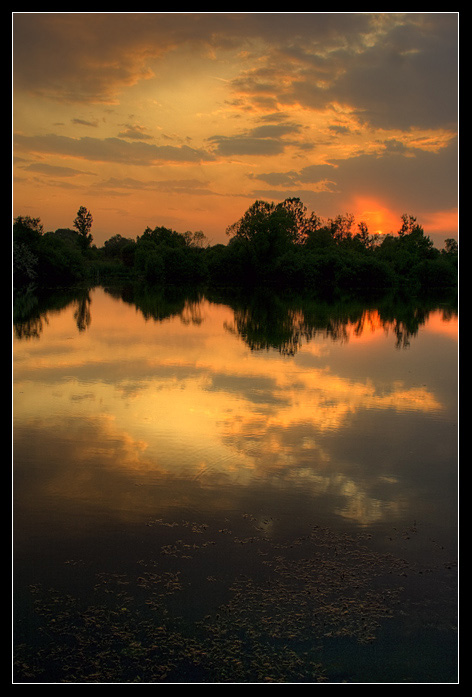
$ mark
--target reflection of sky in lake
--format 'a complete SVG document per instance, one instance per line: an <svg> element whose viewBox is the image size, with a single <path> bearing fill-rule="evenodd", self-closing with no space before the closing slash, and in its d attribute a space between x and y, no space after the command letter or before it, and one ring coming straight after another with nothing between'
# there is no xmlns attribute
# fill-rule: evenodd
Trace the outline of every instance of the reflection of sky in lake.
<svg viewBox="0 0 472 697"><path fill-rule="evenodd" d="M146 318L135 308L97 289L91 295L91 322L86 330L78 333L72 308L49 314L39 338L14 342L14 437L17 489L21 488L21 504L41 514L78 509L84 526L94 510L105 516L135 519L188 507L220 511L237 506L236 499L250 491L283 492L284 496L311 498L320 512L364 525L406 517L449 515L454 510L455 468L457 318L443 323L440 312L433 312L406 349L398 349L390 327L380 325L375 311L367 315L361 332L349 324L344 342L320 335L302 343L295 355L283 355L275 349L252 351L235 330L234 313L228 306L206 302L186 306L184 313L159 322Z"/></svg>

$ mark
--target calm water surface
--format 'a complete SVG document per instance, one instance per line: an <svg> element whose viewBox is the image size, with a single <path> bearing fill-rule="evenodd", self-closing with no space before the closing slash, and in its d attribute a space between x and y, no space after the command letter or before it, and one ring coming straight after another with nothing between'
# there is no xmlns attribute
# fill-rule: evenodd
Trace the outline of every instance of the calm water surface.
<svg viewBox="0 0 472 697"><path fill-rule="evenodd" d="M457 681L456 590L457 529L457 314L438 304L427 307L332 307L325 303L283 302L275 297L226 299L98 288L24 313L14 326L14 629L16 682L419 682Z"/></svg>

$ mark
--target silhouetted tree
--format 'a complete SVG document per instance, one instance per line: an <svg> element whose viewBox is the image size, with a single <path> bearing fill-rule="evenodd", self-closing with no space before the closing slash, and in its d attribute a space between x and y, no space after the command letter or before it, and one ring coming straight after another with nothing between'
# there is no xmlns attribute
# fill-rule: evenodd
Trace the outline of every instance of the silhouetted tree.
<svg viewBox="0 0 472 697"><path fill-rule="evenodd" d="M80 235L82 247L84 250L89 248L93 239L93 238L90 232L92 226L93 220L91 212L87 210L84 206L81 206L74 221L74 226Z"/></svg>
<svg viewBox="0 0 472 697"><path fill-rule="evenodd" d="M104 244L103 249L105 256L113 258L114 257L121 257L123 250L131 244L129 243L134 243L134 240L124 237L118 233L113 236L107 240Z"/></svg>
<svg viewBox="0 0 472 697"><path fill-rule="evenodd" d="M279 276L279 262L282 257L290 252L291 248L300 248L312 233L320 227L320 220L315 214L307 215L307 210L298 198L289 198L277 204L259 200L254 203L237 222L227 228L227 233L231 238L230 244L234 253L238 251L239 258L242 263L245 277L256 281L273 280L275 275Z"/></svg>
<svg viewBox="0 0 472 697"><path fill-rule="evenodd" d="M360 242L362 246L366 249L372 248L374 244L374 239L369 233L367 224L363 221L358 223L358 232L354 235L354 239Z"/></svg>
<svg viewBox="0 0 472 697"><path fill-rule="evenodd" d="M416 217L408 214L402 214L401 218L402 220L402 224L400 229L397 234L402 237L418 231L423 229L416 222Z"/></svg>
<svg viewBox="0 0 472 697"><path fill-rule="evenodd" d="M330 229L326 226L321 227L309 230L304 243L305 248L316 253L322 253L334 247L336 243Z"/></svg>
<svg viewBox="0 0 472 697"><path fill-rule="evenodd" d="M203 231L198 231L192 232L187 230L183 235L186 245L192 247L196 247L201 248L208 244L207 239Z"/></svg>
<svg viewBox="0 0 472 697"><path fill-rule="evenodd" d="M210 245L202 231L179 233L165 226L149 227L136 240L114 235L99 249L90 248L92 216L85 207L81 207L74 222L74 230L63 228L45 234L39 219L21 215L14 221L14 280L21 285L65 284L86 278L102 279L113 274L145 280L154 286L209 283L222 287L267 286L271 288L324 291L399 288L414 289L457 285L458 252L456 240L446 239L444 250L438 251L413 215L403 214L398 234L370 235L366 223L362 221L354 228L354 216L347 214L323 221L314 213L309 214L299 198L288 198L279 204L256 200L238 221L228 227L226 232L230 238L227 244Z"/></svg>
<svg viewBox="0 0 472 697"><path fill-rule="evenodd" d="M69 242L72 244L80 246L80 242L81 238L77 230L75 230L68 228L60 228L47 234L53 235L61 239Z"/></svg>
<svg viewBox="0 0 472 697"><path fill-rule="evenodd" d="M452 238L449 238L445 240L445 245L444 252L447 254L453 255L458 254L458 244L456 240Z"/></svg>
<svg viewBox="0 0 472 697"><path fill-rule="evenodd" d="M29 216L19 216L14 220L13 229L13 279L14 287L22 287L36 282L38 277L39 269L39 251L40 243L43 233L43 227L39 218L32 218Z"/></svg>
<svg viewBox="0 0 472 697"><path fill-rule="evenodd" d="M303 242L310 231L320 228L320 219L313 213L308 217L306 208L298 198L289 198L278 204L258 200L250 206L241 219L227 228L227 234L232 237L236 237L254 243L258 237L265 237L273 243L283 246L285 251L288 243L294 243L299 244Z"/></svg>
<svg viewBox="0 0 472 697"><path fill-rule="evenodd" d="M186 245L186 240L184 235L164 226L158 226L152 229L148 226L142 235L137 238L138 243L141 242L150 242L156 245L165 245L169 247L181 247Z"/></svg>
<svg viewBox="0 0 472 697"><path fill-rule="evenodd" d="M14 220L13 231L13 257L14 285L16 289L32 283L38 286L53 286L59 284L69 284L85 277L85 273L83 255L79 248L70 242L70 240L51 232L44 233L43 227L39 218L33 218L20 216Z"/></svg>
<svg viewBox="0 0 472 697"><path fill-rule="evenodd" d="M29 216L19 216L14 220L13 231L13 238L15 242L20 243L20 242L28 245L32 247L38 244L40 239L44 233L44 230L40 218L33 218Z"/></svg>

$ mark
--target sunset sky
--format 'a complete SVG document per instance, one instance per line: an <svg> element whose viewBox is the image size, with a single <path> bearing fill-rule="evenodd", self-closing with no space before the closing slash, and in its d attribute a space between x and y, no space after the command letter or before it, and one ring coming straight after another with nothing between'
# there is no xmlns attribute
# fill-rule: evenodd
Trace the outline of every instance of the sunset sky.
<svg viewBox="0 0 472 697"><path fill-rule="evenodd" d="M39 217L46 231L71 226L81 205L93 212L93 242L99 246L116 233L134 239L148 227L164 225L180 232L202 230L210 243L227 242L226 228L239 219L256 199L277 202L298 196L309 210L325 219L348 213L367 223L370 233L398 231L403 213L413 214L440 249L448 237L458 238L458 13L12 13L13 63L13 215Z"/></svg>

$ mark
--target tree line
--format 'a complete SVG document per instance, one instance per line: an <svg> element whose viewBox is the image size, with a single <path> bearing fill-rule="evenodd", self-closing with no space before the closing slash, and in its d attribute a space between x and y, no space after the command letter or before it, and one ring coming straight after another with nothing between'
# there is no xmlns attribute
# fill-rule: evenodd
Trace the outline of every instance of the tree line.
<svg viewBox="0 0 472 697"><path fill-rule="evenodd" d="M315 213L309 213L299 198L289 198L279 204L256 200L238 221L227 227L228 242L211 245L201 231L180 233L164 226L148 227L134 239L115 234L100 247L93 244L92 215L84 206L80 207L72 227L45 233L40 218L19 215L13 223L13 288L65 286L82 282L94 283L118 278L138 280L151 284L205 284L230 287L262 286L298 290L365 290L403 288L423 289L456 287L458 274L458 246L455 239L446 239L444 249L437 249L413 215L403 214L398 232L385 235L370 234L365 222L356 223L352 215L341 215L323 220Z"/></svg>

